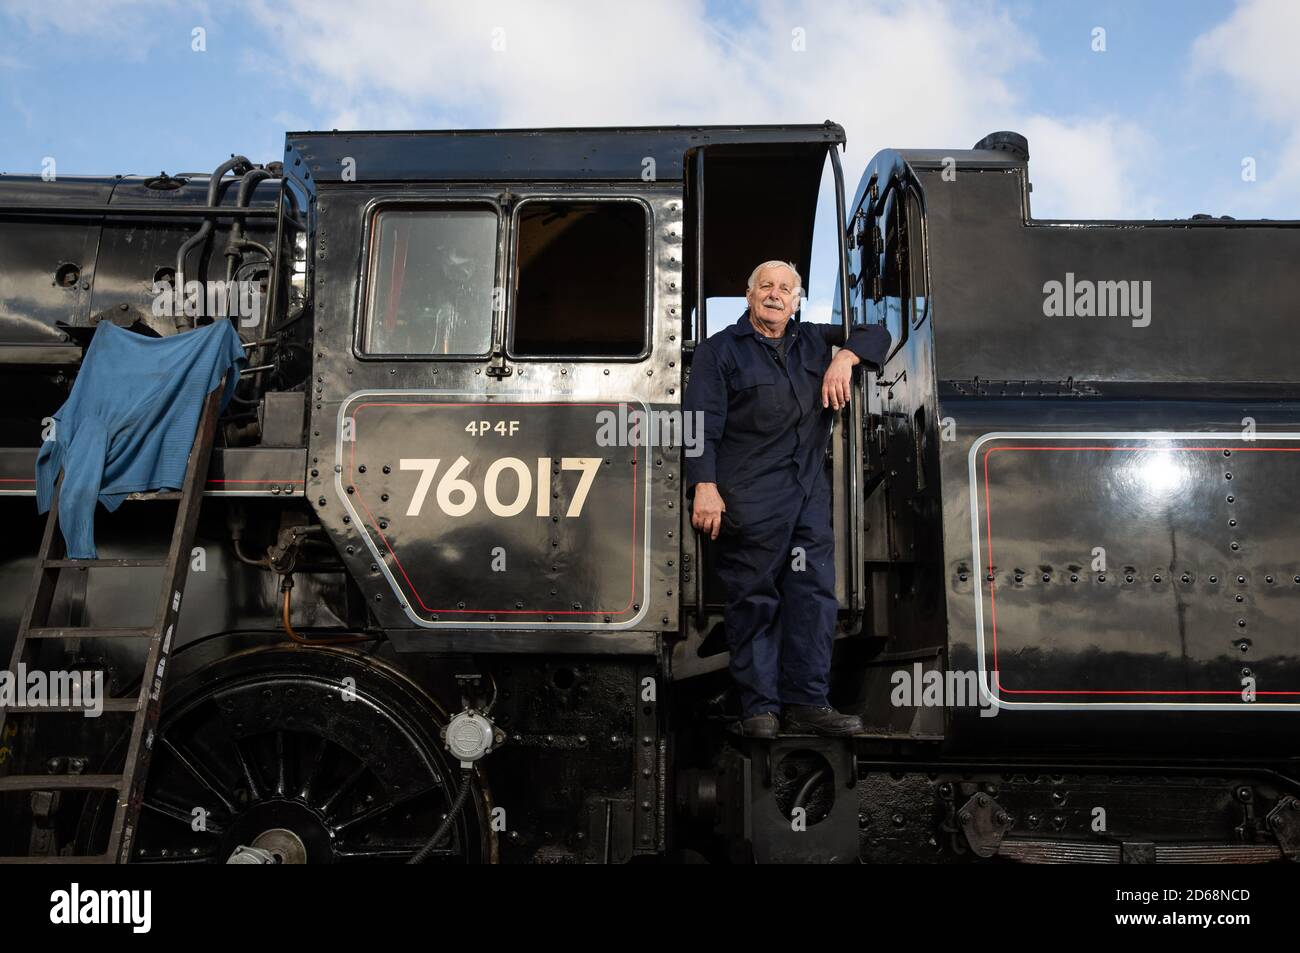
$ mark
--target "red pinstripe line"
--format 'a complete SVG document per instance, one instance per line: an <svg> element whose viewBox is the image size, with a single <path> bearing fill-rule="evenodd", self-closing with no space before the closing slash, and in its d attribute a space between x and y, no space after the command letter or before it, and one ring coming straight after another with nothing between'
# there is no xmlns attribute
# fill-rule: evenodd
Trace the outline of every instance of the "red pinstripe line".
<svg viewBox="0 0 1300 953"><path fill-rule="evenodd" d="M988 572L993 576L993 565L991 519L991 497L989 485L988 460L993 452L1026 450L1039 451L1083 450L1114 452L1124 451L1151 452L1181 451L1186 452L1220 452L1224 450L1247 452L1300 452L1300 447L1239 447L1091 446L1052 446L1028 445L1008 447L991 447L984 453L984 483L986 510L986 529L988 536ZM995 581L989 581L994 667L994 679L998 691L1015 694L1083 695L1229 695L1240 696L1240 690L1028 690L1004 688L1001 683L998 656L995 593ZM1257 691L1256 696L1300 696L1300 691Z"/></svg>

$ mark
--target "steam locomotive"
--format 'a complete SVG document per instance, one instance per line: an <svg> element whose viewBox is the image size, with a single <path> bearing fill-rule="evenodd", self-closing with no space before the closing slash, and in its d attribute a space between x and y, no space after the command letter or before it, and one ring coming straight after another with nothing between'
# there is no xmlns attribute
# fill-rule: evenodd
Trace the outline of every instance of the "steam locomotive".
<svg viewBox="0 0 1300 953"><path fill-rule="evenodd" d="M1300 450L1300 371L1290 352L1300 233L1294 220L1057 221L1031 217L1027 141L997 132L968 150L882 150L849 196L839 160L843 129L825 125L287 134L283 160L259 166L237 155L209 174L70 178L0 175L0 502L5 520L0 650L8 658L44 523L32 503L34 457L100 322L166 337L218 319L236 322L249 360L217 428L137 832L126 860L138 863L438 861L463 862L799 861L1268 862L1300 854L1300 766L1291 726L1300 709L1300 520L1286 501ZM864 717L856 738L735 737L720 592L708 547L684 516L682 435L624 420L675 421L711 300L740 294L756 262L787 257L808 275L819 189L829 162L837 207L836 322L886 324L895 343L880 372L861 371L829 445L840 606L831 701ZM0 728L0 855L49 861L104 844L113 797L52 783L120 759L124 722L108 712L35 728L15 714ZM50 611L69 626L135 624L159 571L145 566L64 573ZM39 647L46 668L102 672L110 697L138 692L139 646L126 639L50 638ZM100 554L129 560L171 525L162 504L97 515ZM6 792L5 775L49 773L51 792Z"/></svg>

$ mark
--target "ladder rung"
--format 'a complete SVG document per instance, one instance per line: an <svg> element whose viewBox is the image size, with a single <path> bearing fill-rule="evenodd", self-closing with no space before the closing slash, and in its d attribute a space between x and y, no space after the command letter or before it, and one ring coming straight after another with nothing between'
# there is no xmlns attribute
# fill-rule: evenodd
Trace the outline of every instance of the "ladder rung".
<svg viewBox="0 0 1300 953"><path fill-rule="evenodd" d="M26 638L33 639L79 638L112 638L116 637L137 638L147 638L155 635L155 630L148 627L73 627L41 627L29 629Z"/></svg>
<svg viewBox="0 0 1300 953"><path fill-rule="evenodd" d="M0 710L7 714L37 715L42 714L75 713L84 713L97 707L103 712L134 712L138 710L139 702L138 698L106 698L99 701L99 706L81 705L28 705L0 706Z"/></svg>
<svg viewBox="0 0 1300 953"><path fill-rule="evenodd" d="M122 775L87 774L85 775L13 775L0 778L0 792L58 790L116 790L122 787L124 779Z"/></svg>
<svg viewBox="0 0 1300 953"><path fill-rule="evenodd" d="M165 560L161 558L140 559L136 558L108 558L106 559L55 559L47 560L42 564L47 568L159 568L165 566Z"/></svg>

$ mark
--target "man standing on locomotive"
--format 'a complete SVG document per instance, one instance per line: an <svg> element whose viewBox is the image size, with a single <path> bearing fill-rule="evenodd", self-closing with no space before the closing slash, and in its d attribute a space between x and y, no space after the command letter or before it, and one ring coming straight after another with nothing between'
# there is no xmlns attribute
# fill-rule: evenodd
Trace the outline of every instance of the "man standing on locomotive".
<svg viewBox="0 0 1300 953"><path fill-rule="evenodd" d="M730 653L730 670L741 694L741 734L754 737L774 738L780 730L842 736L862 730L861 719L832 709L826 694L837 611L830 487L824 464L834 413L848 403L853 367L863 361L877 369L889 352L890 334L878 324L853 330L846 345L832 357L832 346L843 342L841 326L800 322L796 316L802 294L801 279L793 263L768 260L750 275L746 296L748 308L736 323L702 341L695 352L683 409L702 413L703 435L701 454L686 459L687 488L693 493L692 525L716 541L714 563L726 594L725 627Z"/></svg>

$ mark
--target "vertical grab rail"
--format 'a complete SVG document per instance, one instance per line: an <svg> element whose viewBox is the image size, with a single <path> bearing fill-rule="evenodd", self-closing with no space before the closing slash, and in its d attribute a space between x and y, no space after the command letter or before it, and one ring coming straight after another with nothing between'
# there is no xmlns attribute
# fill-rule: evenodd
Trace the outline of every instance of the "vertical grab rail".
<svg viewBox="0 0 1300 953"><path fill-rule="evenodd" d="M704 147L697 149L694 158L696 195L695 260L695 318L694 337L696 346L706 338L707 325L703 275L704 231ZM700 531L694 531L694 594L696 627L702 628L706 619L702 565L702 540Z"/></svg>
<svg viewBox="0 0 1300 953"><path fill-rule="evenodd" d="M859 497L859 474L857 470L858 449L860 436L856 422L856 383L850 390L847 429L848 443L846 467L849 553L850 573L847 582L850 609L855 617L862 611L862 595L857 584L861 563L859 531L861 515L861 501ZM834 143L828 149L832 165L835 187L840 304L845 343L847 344L852 328L846 231L848 227L843 169Z"/></svg>

